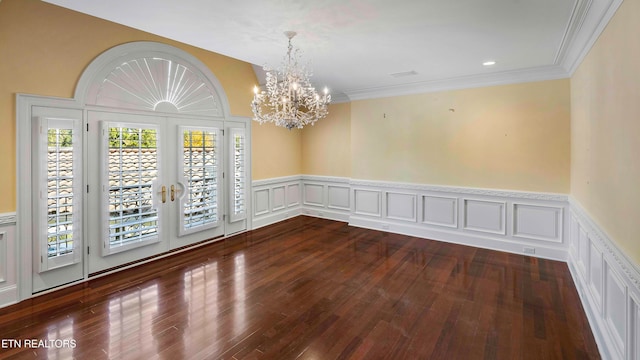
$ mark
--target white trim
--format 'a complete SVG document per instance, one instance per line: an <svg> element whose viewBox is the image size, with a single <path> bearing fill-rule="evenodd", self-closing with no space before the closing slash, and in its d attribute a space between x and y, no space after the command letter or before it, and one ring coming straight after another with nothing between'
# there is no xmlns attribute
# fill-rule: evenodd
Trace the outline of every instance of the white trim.
<svg viewBox="0 0 640 360"><path fill-rule="evenodd" d="M460 240L464 244L528 255L552 258L558 260L566 260L568 231L564 229L567 201L568 195L517 191L439 186L423 184L387 182L312 175L299 175L253 181L253 193L260 191L267 193L272 189L286 184L300 186L311 185L323 190L323 203L307 201L302 204L282 209L277 209L262 207L260 214L254 215L255 227L262 226L299 214L348 222L353 225L388 231L412 234L414 236L428 237L435 233L439 240L453 242ZM523 204L561 210L562 224L560 228L544 229L544 233L558 232L558 241L519 236L514 236L512 229L514 221L513 204ZM500 225L498 231L488 231L484 229L466 229L461 226L465 221L463 203L464 199L500 204ZM424 199L439 198L446 199L453 203L454 211L454 224L445 224L424 222ZM406 218L390 216L382 194L408 194L416 199L413 207L410 201L401 203L411 208L398 210L405 214L415 213L415 217ZM327 190L334 187L349 189L349 199L340 199L345 203L349 202L350 208L331 206ZM356 201L358 195L364 192L371 195L371 203L364 210ZM553 226L558 225L547 221L542 226ZM340 192L343 197L348 192Z"/></svg>
<svg viewBox="0 0 640 360"><path fill-rule="evenodd" d="M351 179L349 182L352 187L357 186L373 186L381 188L389 188L418 191L429 191L441 193L448 193L483 196L492 196L510 198L551 201L566 202L569 195L563 194L532 192L481 188L448 186L410 183Z"/></svg>
<svg viewBox="0 0 640 360"><path fill-rule="evenodd" d="M0 308L16 303L19 299L17 286L18 270L18 261L17 250L18 244L15 236L16 222L15 213L4 213L0 215Z"/></svg>
<svg viewBox="0 0 640 360"><path fill-rule="evenodd" d="M257 180L253 180L252 182L252 186L255 187L260 187L273 185L282 183L293 182L297 182L301 180L301 178L298 174L294 176L289 176L272 178Z"/></svg>
<svg viewBox="0 0 640 360"><path fill-rule="evenodd" d="M580 28L573 34L571 42L566 48L564 58L560 59L562 66L567 70L569 77L573 75L595 43L611 19L612 19L623 0L584 0L587 10L578 17L578 23L576 26Z"/></svg>
<svg viewBox="0 0 640 360"><path fill-rule="evenodd" d="M544 66L485 74L480 74L435 80L417 82L406 84L388 85L354 89L348 89L343 92L353 101L377 98L382 98L415 94L437 92L471 88L487 87L492 86L568 78L570 75L561 65L549 65Z"/></svg>
<svg viewBox="0 0 640 360"><path fill-rule="evenodd" d="M158 57L176 61L182 64L189 64L189 69L196 72L201 78L207 82L207 86L213 91L212 95L220 105L222 113L212 116L228 119L230 115L230 106L223 87L219 81L209 68L196 57L182 50L167 44L145 41L137 41L116 46L103 52L89 64L82 74L76 86L74 97L81 105L95 105L95 98L103 80L114 68L135 57Z"/></svg>
<svg viewBox="0 0 640 360"><path fill-rule="evenodd" d="M568 261L569 268L582 302L586 314L603 359L638 359L640 331L637 307L640 296L640 270L618 247L606 233L584 209L576 199L569 197L571 225L566 225L572 228L572 243L580 237L579 249L570 249ZM616 323L616 316L612 316L613 312L624 311L617 314L618 321L625 321L625 323ZM599 278L600 283L599 290L594 284ZM595 250L601 253L594 257L591 252ZM616 329L624 329L623 335Z"/></svg>
<svg viewBox="0 0 640 360"><path fill-rule="evenodd" d="M7 213L0 213L0 226L11 225L16 225L16 220L17 220L15 212L11 212Z"/></svg>

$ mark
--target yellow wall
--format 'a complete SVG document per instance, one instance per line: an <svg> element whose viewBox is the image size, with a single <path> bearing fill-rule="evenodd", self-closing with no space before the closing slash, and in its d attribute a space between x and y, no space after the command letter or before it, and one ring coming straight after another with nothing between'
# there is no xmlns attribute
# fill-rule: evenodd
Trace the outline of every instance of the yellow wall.
<svg viewBox="0 0 640 360"><path fill-rule="evenodd" d="M350 119L351 103L341 103L329 105L329 115L324 119L319 120L314 126L306 127L302 133L302 174L346 177L350 177L351 165L350 145L351 127Z"/></svg>
<svg viewBox="0 0 640 360"><path fill-rule="evenodd" d="M297 129L287 130L286 128L278 127L272 124L260 124L253 121L252 130L252 176L253 180L263 179L301 174L302 165L301 136L302 131Z"/></svg>
<svg viewBox="0 0 640 360"><path fill-rule="evenodd" d="M73 96L75 86L83 71L93 59L106 50L120 44L133 41L157 41L175 46L190 53L209 67L225 89L233 115L251 116L250 104L252 97L252 88L257 82L251 65L234 59L126 27L35 0L5 0L0 2L0 53L2 57L0 64L0 129L0 167L5 173L0 179L0 213L15 211L15 145L15 93L24 93L69 98ZM255 155L252 169L255 178L300 174L300 156L281 157L276 165L262 159L270 159L272 154L299 152L299 138L284 136L283 132L268 125L260 126L256 123L253 128L253 151ZM278 140L264 147L270 138Z"/></svg>
<svg viewBox="0 0 640 360"><path fill-rule="evenodd" d="M570 146L570 105L569 80L537 82L357 101L351 103L351 178L418 183L562 193L567 193L569 189Z"/></svg>
<svg viewBox="0 0 640 360"><path fill-rule="evenodd" d="M640 264L640 245L637 222L640 214L640 42L637 37L640 32L640 1L624 1L598 40L571 79L571 121L572 133L571 194L590 214L594 219L636 264Z"/></svg>

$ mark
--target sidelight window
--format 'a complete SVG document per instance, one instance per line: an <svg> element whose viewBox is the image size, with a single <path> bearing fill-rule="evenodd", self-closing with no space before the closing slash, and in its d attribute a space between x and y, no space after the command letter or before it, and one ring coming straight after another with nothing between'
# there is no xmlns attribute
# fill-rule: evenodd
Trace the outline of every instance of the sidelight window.
<svg viewBox="0 0 640 360"><path fill-rule="evenodd" d="M82 185L80 121L72 119L38 118L34 152L37 159L34 186L36 203L35 226L35 237L41 239L40 258L40 271L44 271L78 262L82 233L81 229L82 215L81 189Z"/></svg>

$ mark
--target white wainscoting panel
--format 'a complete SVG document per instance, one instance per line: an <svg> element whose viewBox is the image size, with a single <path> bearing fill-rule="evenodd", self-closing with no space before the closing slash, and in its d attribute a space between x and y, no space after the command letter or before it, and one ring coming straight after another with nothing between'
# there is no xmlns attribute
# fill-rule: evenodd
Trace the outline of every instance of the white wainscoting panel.
<svg viewBox="0 0 640 360"><path fill-rule="evenodd" d="M351 209L351 199L349 179L335 177L299 175L253 181L252 186L254 197L254 217L252 221L254 229L281 221L301 214L347 222Z"/></svg>
<svg viewBox="0 0 640 360"><path fill-rule="evenodd" d="M590 289L593 296L594 303L598 309L602 308L602 294L604 273L603 270L603 256L601 251L596 247L594 243L591 243L591 248L589 252L590 257L589 265L590 263L589 277L588 275L589 281Z"/></svg>
<svg viewBox="0 0 640 360"><path fill-rule="evenodd" d="M580 227L577 218L571 213L570 220L570 249L569 247L570 255L574 258L578 258L579 250L579 241Z"/></svg>
<svg viewBox="0 0 640 360"><path fill-rule="evenodd" d="M386 192L386 218L391 219L412 222L417 222L417 194L412 194L404 193Z"/></svg>
<svg viewBox="0 0 640 360"><path fill-rule="evenodd" d="M589 237L585 229L580 227L579 234L579 251L578 266L582 276L588 281L589 277L589 272L588 272L590 257L589 252L591 247Z"/></svg>
<svg viewBox="0 0 640 360"><path fill-rule="evenodd" d="M428 195L422 195L422 222L426 224L454 228L458 228L458 199L454 197L448 197Z"/></svg>
<svg viewBox="0 0 640 360"><path fill-rule="evenodd" d="M7 232L2 230L0 227L0 285L6 283L8 270L7 261L8 256L7 249Z"/></svg>
<svg viewBox="0 0 640 360"><path fill-rule="evenodd" d="M604 301L605 307L605 318L614 341L616 353L623 358L626 339L627 311L626 298L627 300L626 287L623 281L608 264L605 267L606 280L605 297Z"/></svg>
<svg viewBox="0 0 640 360"><path fill-rule="evenodd" d="M285 202L286 186L282 185L283 186L277 186L272 188L272 205L271 210L274 211L285 209L287 206Z"/></svg>
<svg viewBox="0 0 640 360"><path fill-rule="evenodd" d="M18 299L17 272L17 265L18 254L16 253L17 247L15 236L15 232L16 218L15 213L5 213L0 215L0 308L16 303Z"/></svg>
<svg viewBox="0 0 640 360"><path fill-rule="evenodd" d="M290 183L286 185L287 190L286 197L287 203L287 207L291 207L300 206L300 184L298 183Z"/></svg>
<svg viewBox="0 0 640 360"><path fill-rule="evenodd" d="M505 235L506 233L506 203L503 202L469 199L464 198L464 228L467 230Z"/></svg>
<svg viewBox="0 0 640 360"><path fill-rule="evenodd" d="M514 220L513 225L513 234L514 236L538 240L556 242L562 242L563 222L563 209L559 207L554 207L517 203L513 203Z"/></svg>
<svg viewBox="0 0 640 360"><path fill-rule="evenodd" d="M639 360L640 358L640 348L639 350L640 342L640 302L636 296L632 293L630 297L630 335L628 341L628 359Z"/></svg>
<svg viewBox="0 0 640 360"><path fill-rule="evenodd" d="M565 217L570 212L564 211L568 206L566 195L454 187L350 179L353 203L349 221L351 225L443 241L559 260L566 260L568 246L565 240L568 236L568 230L564 229ZM520 221L517 227L512 226L516 221ZM515 235L513 229L519 229ZM545 226L538 230L537 226Z"/></svg>
<svg viewBox="0 0 640 360"><path fill-rule="evenodd" d="M303 183L303 196L304 200L303 204L306 206L313 206L324 207L324 188L325 188L324 184L310 183Z"/></svg>
<svg viewBox="0 0 640 360"><path fill-rule="evenodd" d="M301 182L299 176L284 177L262 180L257 180L252 182L253 201L253 208L254 212L252 222L252 228L254 229L281 221L294 216L301 215L301 209L300 196Z"/></svg>
<svg viewBox="0 0 640 360"><path fill-rule="evenodd" d="M270 213L270 203L269 198L270 189L266 188L261 189L254 189L254 209L255 213L254 214L256 217L262 215Z"/></svg>
<svg viewBox="0 0 640 360"><path fill-rule="evenodd" d="M376 190L360 189L354 189L354 203L355 207L354 210L354 214L361 215L380 217L382 216L381 209L381 191Z"/></svg>
<svg viewBox="0 0 640 360"><path fill-rule="evenodd" d="M575 199L569 198L571 242L568 264L601 354L603 359L611 359L640 360L640 310L638 306L640 297L640 268L627 257L589 215Z"/></svg>
<svg viewBox="0 0 640 360"><path fill-rule="evenodd" d="M349 186L344 186L328 185L328 202L327 207L333 209L341 210L346 211L350 211L350 190Z"/></svg>
<svg viewBox="0 0 640 360"><path fill-rule="evenodd" d="M305 199L302 210L302 213L309 216L325 218L339 221L348 222L351 210L351 191L348 178L323 176L302 175L301 178L302 185L305 190ZM307 189L312 193L309 195Z"/></svg>

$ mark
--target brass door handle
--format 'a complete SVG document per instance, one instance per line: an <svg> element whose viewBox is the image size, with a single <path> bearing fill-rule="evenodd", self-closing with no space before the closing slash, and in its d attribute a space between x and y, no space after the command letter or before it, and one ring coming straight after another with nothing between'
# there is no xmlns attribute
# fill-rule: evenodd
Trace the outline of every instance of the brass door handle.
<svg viewBox="0 0 640 360"><path fill-rule="evenodd" d="M161 189L162 204L163 203L167 202L166 201L166 186L163 185Z"/></svg>
<svg viewBox="0 0 640 360"><path fill-rule="evenodd" d="M175 185L171 185L170 190L170 194L172 203L174 200L175 202Z"/></svg>

